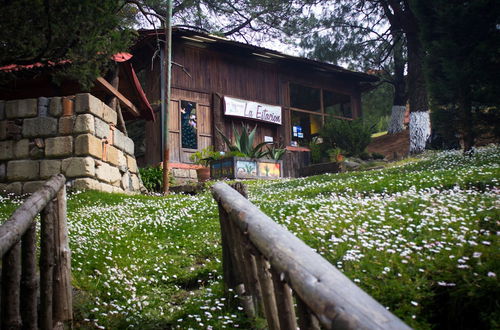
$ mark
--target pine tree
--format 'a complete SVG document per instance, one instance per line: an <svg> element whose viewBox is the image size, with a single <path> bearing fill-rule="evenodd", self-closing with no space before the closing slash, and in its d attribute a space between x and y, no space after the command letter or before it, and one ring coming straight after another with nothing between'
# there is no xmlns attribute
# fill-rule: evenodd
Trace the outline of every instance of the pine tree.
<svg viewBox="0 0 500 330"><path fill-rule="evenodd" d="M131 42L132 32L131 26L133 22L131 18L134 13L124 0L117 0L17 0L15 1L2 1L0 8L0 66L15 64L21 65L37 63L68 63L60 74L77 80L84 85L88 85L94 78L100 74L112 54L122 51L126 51ZM12 74L7 75L3 74L2 80L13 78Z"/></svg>
<svg viewBox="0 0 500 330"><path fill-rule="evenodd" d="M445 106L454 108L458 118L464 149L469 150L474 144L474 133L473 110L482 105L493 105L498 107L499 103L498 93L500 89L500 35L498 27L500 23L500 2L493 0L477 0L473 1L459 0L455 1L443 0L419 0L412 3L418 18L421 29L421 40L426 53L425 62L427 80L434 108Z"/></svg>

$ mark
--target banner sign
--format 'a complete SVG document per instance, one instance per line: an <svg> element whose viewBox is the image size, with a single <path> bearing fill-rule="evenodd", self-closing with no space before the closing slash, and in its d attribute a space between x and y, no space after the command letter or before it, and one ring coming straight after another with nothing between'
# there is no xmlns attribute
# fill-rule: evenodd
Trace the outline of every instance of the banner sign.
<svg viewBox="0 0 500 330"><path fill-rule="evenodd" d="M280 106L269 105L225 96L224 98L225 108L224 115L235 116L268 122L281 125L282 123L282 110Z"/></svg>

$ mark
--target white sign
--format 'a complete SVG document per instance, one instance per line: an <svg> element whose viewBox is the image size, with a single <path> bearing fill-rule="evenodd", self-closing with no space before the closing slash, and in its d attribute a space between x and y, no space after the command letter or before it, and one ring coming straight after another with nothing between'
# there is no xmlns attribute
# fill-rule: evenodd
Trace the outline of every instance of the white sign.
<svg viewBox="0 0 500 330"><path fill-rule="evenodd" d="M250 101L243 100L225 96L224 98L225 106L225 115L235 116L253 119L272 123L277 124L282 124L282 110L280 106L269 105Z"/></svg>
<svg viewBox="0 0 500 330"><path fill-rule="evenodd" d="M271 142L272 144L273 140L273 137L271 136L264 136L264 142Z"/></svg>

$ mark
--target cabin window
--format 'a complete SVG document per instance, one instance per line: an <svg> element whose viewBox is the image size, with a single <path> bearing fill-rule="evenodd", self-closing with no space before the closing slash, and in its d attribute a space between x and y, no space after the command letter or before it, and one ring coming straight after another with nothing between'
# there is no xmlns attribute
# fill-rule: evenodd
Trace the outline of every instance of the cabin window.
<svg viewBox="0 0 500 330"><path fill-rule="evenodd" d="M317 112L321 112L321 107L320 96L321 94L320 89L300 85L291 83L290 86L290 107L294 108L312 111Z"/></svg>
<svg viewBox="0 0 500 330"><path fill-rule="evenodd" d="M295 111L291 111L292 137L292 141L296 141L300 145L307 145L312 139L312 138L318 134L321 127L321 116L308 113L301 112Z"/></svg>
<svg viewBox="0 0 500 330"><path fill-rule="evenodd" d="M335 92L326 90L323 90L323 102L325 113L335 116L340 117L352 118L352 114L351 105L350 95Z"/></svg>
<svg viewBox="0 0 500 330"><path fill-rule="evenodd" d="M181 142L182 148L194 149L198 149L197 123L197 118L196 103L188 101L181 100L181 112L180 116L181 120Z"/></svg>

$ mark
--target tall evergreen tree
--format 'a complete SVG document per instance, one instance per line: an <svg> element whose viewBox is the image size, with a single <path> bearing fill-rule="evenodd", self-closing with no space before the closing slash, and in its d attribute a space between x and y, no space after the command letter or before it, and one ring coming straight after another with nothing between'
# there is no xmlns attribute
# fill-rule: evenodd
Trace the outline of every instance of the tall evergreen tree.
<svg viewBox="0 0 500 330"><path fill-rule="evenodd" d="M38 63L69 63L61 74L75 78L86 86L100 73L113 53L127 50L130 43L132 34L133 12L124 0L20 0L14 1L2 1L0 7L0 66L15 64L20 65ZM12 74L3 73L2 80L12 78Z"/></svg>
<svg viewBox="0 0 500 330"><path fill-rule="evenodd" d="M469 150L474 144L474 131L473 112L483 106L496 106L498 112L500 85L500 2L493 0L477 0L473 1L459 0L454 1L444 0L419 0L412 3L416 13L421 29L421 38L425 53L426 74L433 107L445 106L454 108L459 119L461 138L465 150Z"/></svg>

